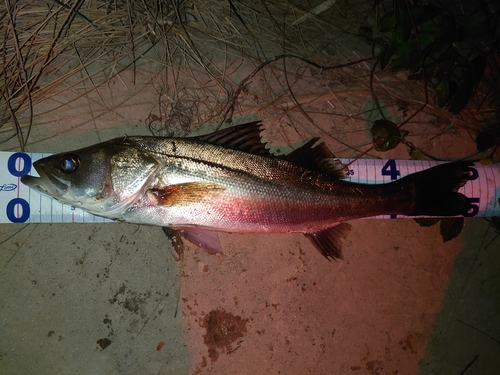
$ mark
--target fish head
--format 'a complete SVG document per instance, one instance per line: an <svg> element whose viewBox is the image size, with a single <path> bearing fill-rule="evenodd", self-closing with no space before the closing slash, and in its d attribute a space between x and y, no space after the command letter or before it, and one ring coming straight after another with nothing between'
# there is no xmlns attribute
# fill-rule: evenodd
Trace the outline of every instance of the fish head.
<svg viewBox="0 0 500 375"><path fill-rule="evenodd" d="M124 137L85 148L69 152L52 155L34 162L33 166L39 176L25 175L20 179L24 184L41 193L57 200L62 203L81 208L94 214L111 218L119 218L121 213L129 207L141 194L147 187L147 181L151 180L153 172L158 164L156 160L135 149L121 143Z"/></svg>

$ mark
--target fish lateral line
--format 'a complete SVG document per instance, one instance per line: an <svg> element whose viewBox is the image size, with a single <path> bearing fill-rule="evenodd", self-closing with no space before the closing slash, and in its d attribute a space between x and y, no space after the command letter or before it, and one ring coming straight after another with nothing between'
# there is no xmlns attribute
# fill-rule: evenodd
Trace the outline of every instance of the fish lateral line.
<svg viewBox="0 0 500 375"><path fill-rule="evenodd" d="M385 214L400 214L408 216L466 216L472 205L472 199L457 191L473 176L467 162L448 163L408 175L389 183L375 185L354 183L343 179L344 165L335 161L333 153L317 138L313 138L287 155L277 156L270 153L261 137L262 125L256 121L202 136L186 138L134 137L120 138L74 151L49 156L32 163L40 177L23 175L21 181L33 189L69 205L78 207L96 215L131 223L162 226L183 230L186 239L212 252L219 252L218 236L208 234L213 232L254 233L303 233L326 259L343 259L342 244L351 228L346 220ZM58 188L62 181L68 181L63 190Z"/></svg>

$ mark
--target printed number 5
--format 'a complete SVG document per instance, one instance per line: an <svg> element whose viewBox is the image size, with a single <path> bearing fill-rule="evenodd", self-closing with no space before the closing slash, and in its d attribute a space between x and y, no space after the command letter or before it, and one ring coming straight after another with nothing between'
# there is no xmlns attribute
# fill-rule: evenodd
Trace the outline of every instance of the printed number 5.
<svg viewBox="0 0 500 375"><path fill-rule="evenodd" d="M466 212L462 215L465 217L472 217L477 215L479 211L479 207L478 203L480 202L480 198L468 198L468 204ZM472 162L468 162L466 163L467 167L466 171L468 172L467 179L467 180L471 181L476 180L479 176L477 169L474 167L474 163Z"/></svg>
<svg viewBox="0 0 500 375"><path fill-rule="evenodd" d="M466 167L467 165L466 171L468 172L467 179L467 180L471 181L476 180L479 176L477 169L474 167L474 163L472 162L465 162Z"/></svg>
<svg viewBox="0 0 500 375"><path fill-rule="evenodd" d="M468 207L467 205L466 212L462 214L465 217L472 217L477 215L479 211L479 207L477 203L479 203L480 199L478 198L468 198L468 203L467 201Z"/></svg>

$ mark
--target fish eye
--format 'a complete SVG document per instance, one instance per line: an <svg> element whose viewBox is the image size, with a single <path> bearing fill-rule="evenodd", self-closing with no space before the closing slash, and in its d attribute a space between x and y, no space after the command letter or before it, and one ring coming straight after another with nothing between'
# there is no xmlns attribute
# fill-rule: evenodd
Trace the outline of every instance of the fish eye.
<svg viewBox="0 0 500 375"><path fill-rule="evenodd" d="M60 160L59 166L61 170L65 173L70 173L76 170L79 165L80 161L79 157L77 155L71 154L67 154L69 155L64 155Z"/></svg>

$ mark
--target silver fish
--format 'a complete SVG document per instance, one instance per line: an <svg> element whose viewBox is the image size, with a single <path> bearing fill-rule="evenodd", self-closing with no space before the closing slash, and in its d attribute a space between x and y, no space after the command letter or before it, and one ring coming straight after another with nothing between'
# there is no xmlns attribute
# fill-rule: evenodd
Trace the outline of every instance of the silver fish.
<svg viewBox="0 0 500 375"><path fill-rule="evenodd" d="M400 214L410 216L457 216L467 212L468 199L457 190L466 183L468 175L466 163L445 164L404 177L399 180L385 184L355 184L341 179L342 169L326 146L315 137L298 149L285 156L273 156L261 140L261 122L253 122L206 135L188 138L122 137L74 151L53 155L34 162L34 166L40 177L22 176L22 183L61 202L81 208L93 214L125 222L154 225L180 230L185 238L211 252L221 252L221 246L215 231L243 233L304 233L324 256L331 259L342 258L341 244L351 227L345 220L386 214Z"/></svg>

